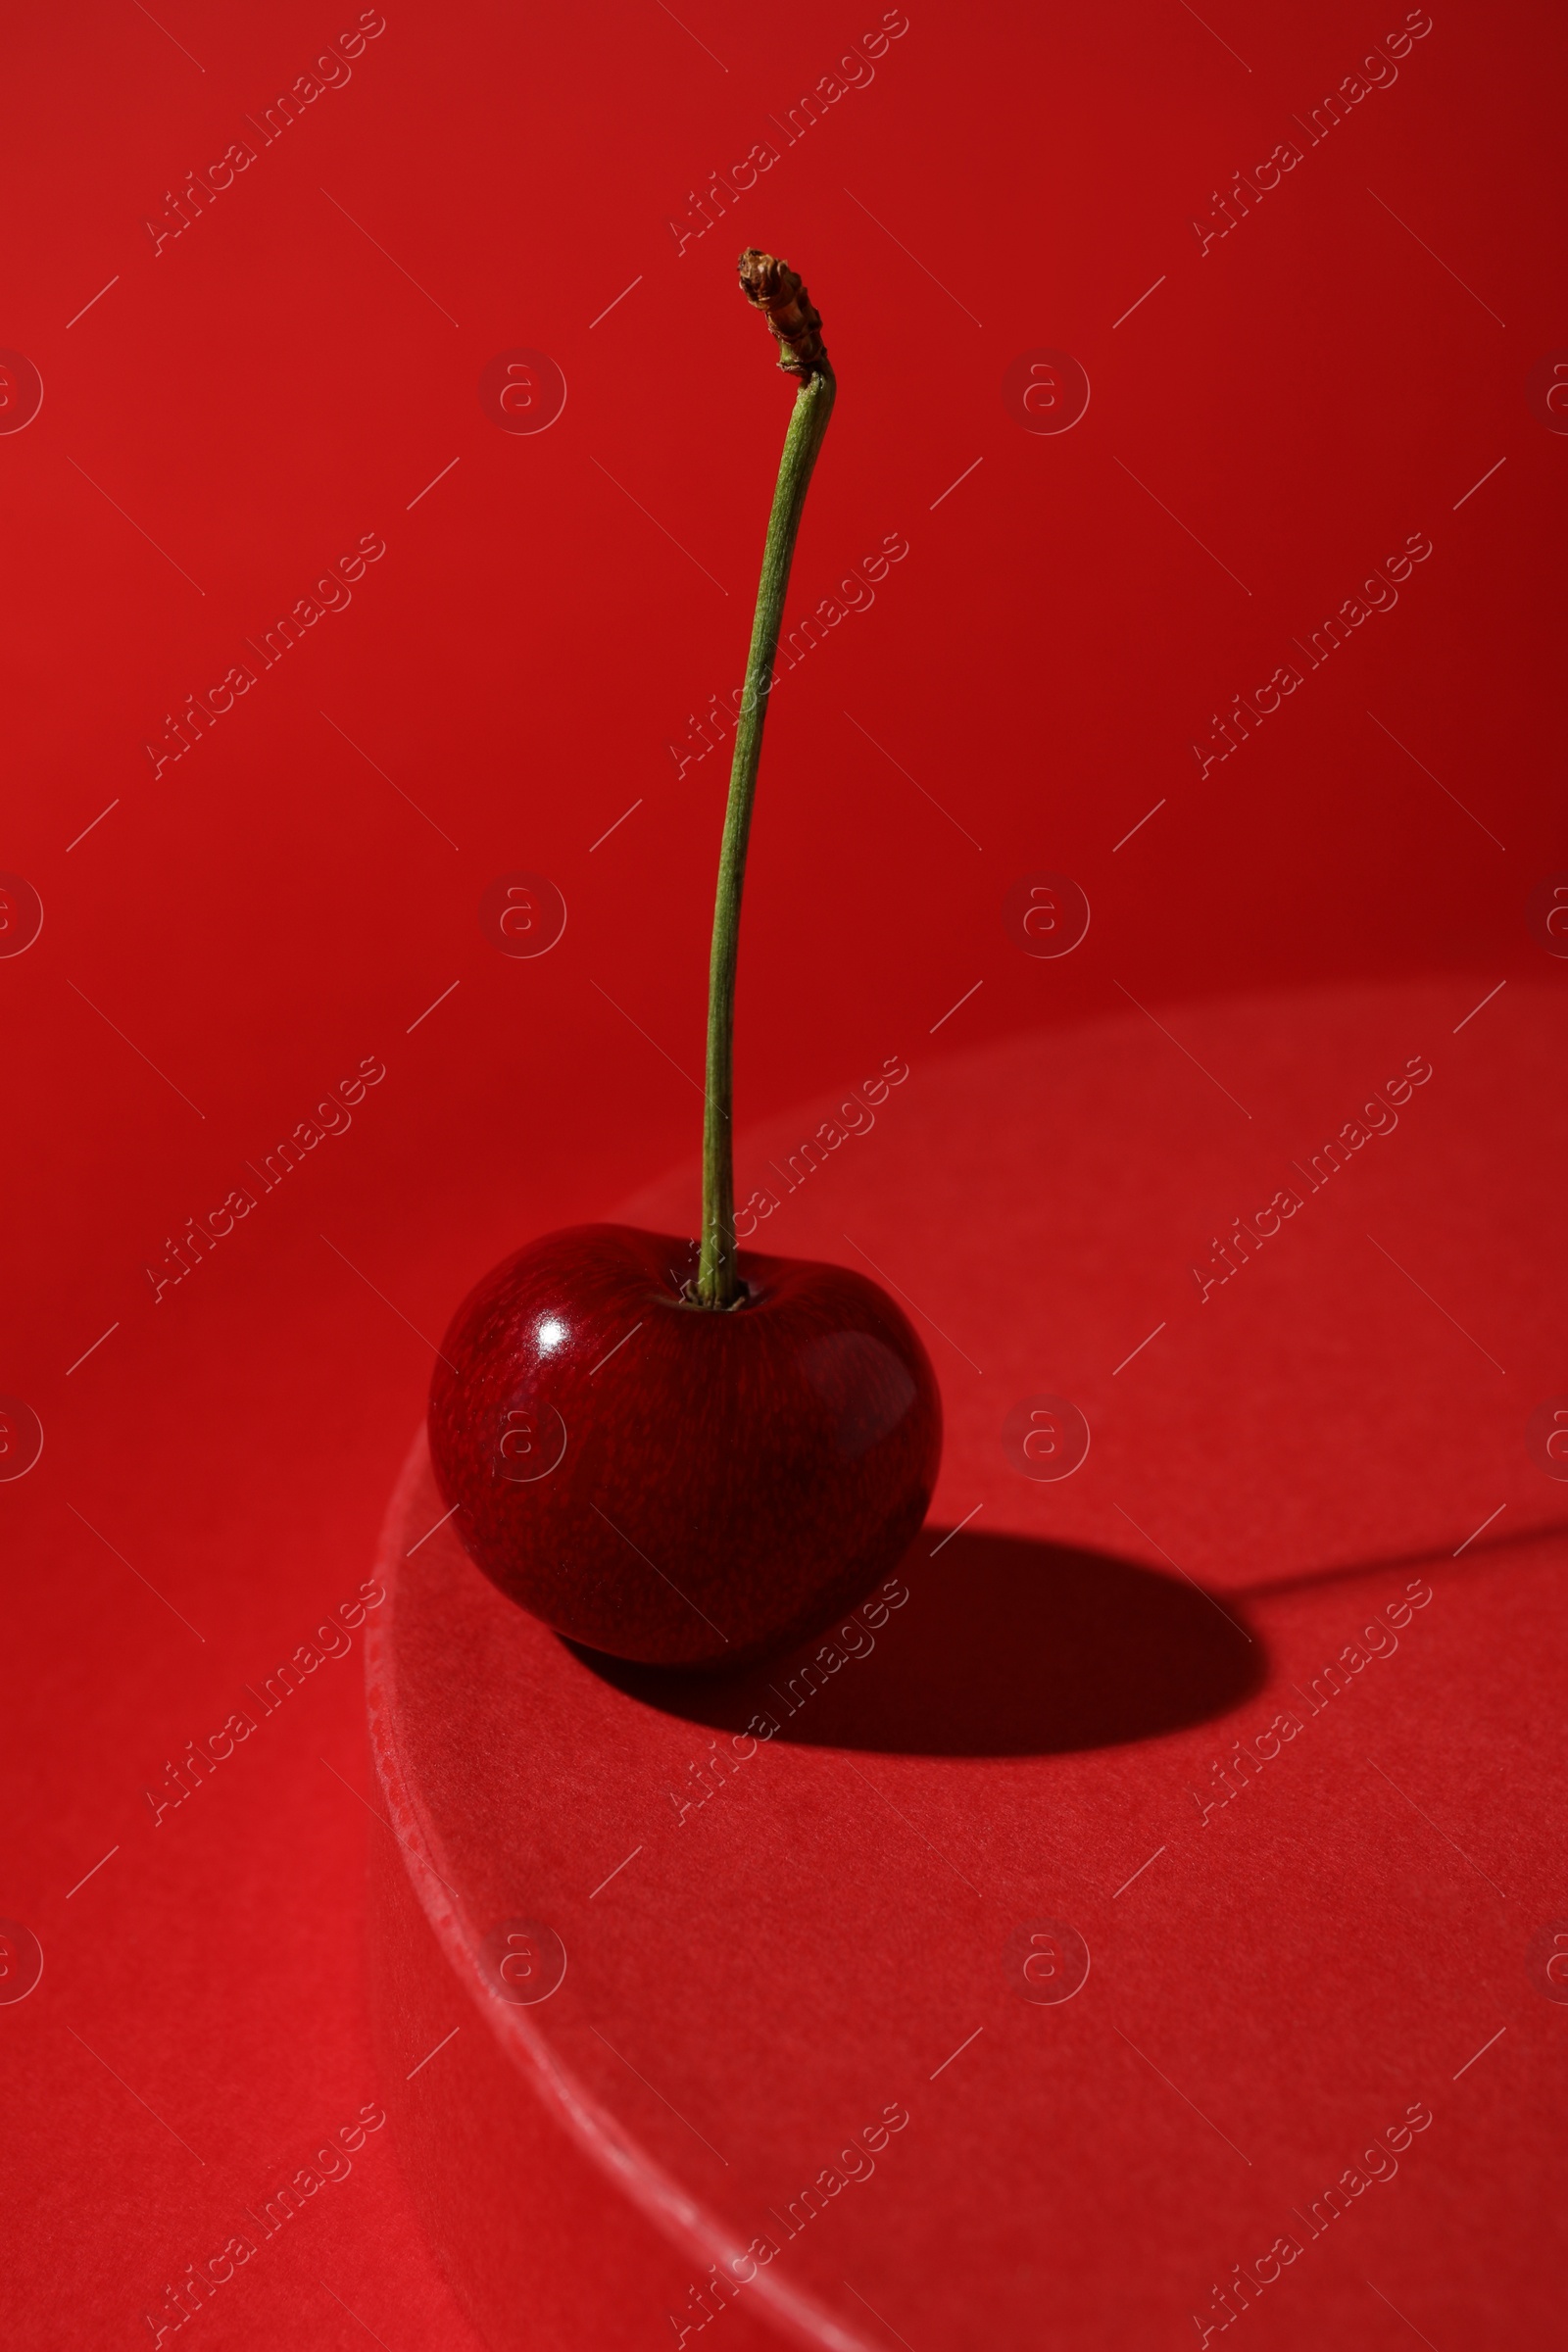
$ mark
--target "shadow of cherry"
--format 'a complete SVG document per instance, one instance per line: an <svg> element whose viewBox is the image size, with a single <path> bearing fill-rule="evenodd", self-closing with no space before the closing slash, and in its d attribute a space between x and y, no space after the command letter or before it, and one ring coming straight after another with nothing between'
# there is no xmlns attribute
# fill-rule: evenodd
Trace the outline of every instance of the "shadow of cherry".
<svg viewBox="0 0 1568 2352"><path fill-rule="evenodd" d="M805 1744L927 1755L1041 1755L1113 1746L1176 1732L1225 1713L1257 1691L1268 1663L1261 1636L1235 1612L1185 1581L1119 1558L1025 1538L926 1528L892 1578L852 1612L777 1659L726 1676L685 1674L629 1664L579 1648L583 1663L615 1687L662 1712L717 1730L770 1737Z"/></svg>

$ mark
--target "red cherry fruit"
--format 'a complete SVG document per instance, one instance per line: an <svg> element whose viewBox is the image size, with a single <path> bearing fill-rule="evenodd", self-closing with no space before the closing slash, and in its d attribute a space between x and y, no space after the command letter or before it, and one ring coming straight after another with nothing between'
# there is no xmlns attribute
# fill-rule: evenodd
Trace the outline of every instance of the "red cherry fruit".
<svg viewBox="0 0 1568 2352"><path fill-rule="evenodd" d="M941 1402L927 1351L900 1307L867 1278L840 1266L741 1251L742 1303L717 1312L682 1298L695 1246L625 1225L584 1225L543 1236L490 1271L456 1312L432 1376L428 1428L436 1479L468 1552L495 1584L564 1636L641 1663L719 1669L788 1645L854 1604L896 1564L924 1521L941 1454Z"/></svg>

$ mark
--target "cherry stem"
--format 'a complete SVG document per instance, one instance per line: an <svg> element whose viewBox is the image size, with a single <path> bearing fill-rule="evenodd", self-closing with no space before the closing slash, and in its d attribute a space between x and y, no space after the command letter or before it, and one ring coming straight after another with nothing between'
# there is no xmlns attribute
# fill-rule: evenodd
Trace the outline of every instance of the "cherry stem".
<svg viewBox="0 0 1568 2352"><path fill-rule="evenodd" d="M747 670L738 718L716 890L710 963L703 1162L703 1215L696 1302L708 1308L729 1308L739 1299L733 1183L733 1022L740 917L752 810L786 594L805 499L835 400L836 383L817 330L821 324L797 275L785 264L752 251L741 257L741 280L749 299L764 312L784 350L779 366L803 378L789 421L767 528Z"/></svg>

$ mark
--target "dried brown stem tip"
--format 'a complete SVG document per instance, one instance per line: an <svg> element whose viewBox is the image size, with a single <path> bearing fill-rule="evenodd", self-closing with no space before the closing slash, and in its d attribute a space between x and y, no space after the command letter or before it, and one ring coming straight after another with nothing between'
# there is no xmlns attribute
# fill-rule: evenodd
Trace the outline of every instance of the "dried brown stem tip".
<svg viewBox="0 0 1568 2352"><path fill-rule="evenodd" d="M828 371L827 358L820 332L822 322L798 274L782 260L750 248L739 257L740 286L750 302L764 313L771 330L781 346L780 368L802 378Z"/></svg>

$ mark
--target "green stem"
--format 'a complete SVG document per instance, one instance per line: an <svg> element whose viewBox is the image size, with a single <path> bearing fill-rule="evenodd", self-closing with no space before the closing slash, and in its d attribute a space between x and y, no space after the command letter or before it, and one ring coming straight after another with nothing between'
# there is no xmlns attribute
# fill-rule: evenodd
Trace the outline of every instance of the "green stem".
<svg viewBox="0 0 1568 2352"><path fill-rule="evenodd" d="M716 890L710 964L703 1163L703 1218L697 1298L702 1306L732 1307L738 1297L733 1188L733 1022L740 914L753 804L786 592L805 499L835 399L836 381L824 361L799 390L786 436L766 535L745 685L737 728Z"/></svg>

